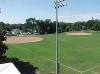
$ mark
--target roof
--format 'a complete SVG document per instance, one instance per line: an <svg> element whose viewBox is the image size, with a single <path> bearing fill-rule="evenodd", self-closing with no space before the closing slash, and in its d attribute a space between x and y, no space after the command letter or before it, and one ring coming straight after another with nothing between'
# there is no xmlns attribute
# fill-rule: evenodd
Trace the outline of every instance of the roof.
<svg viewBox="0 0 100 74"><path fill-rule="evenodd" d="M0 74L21 74L14 65L13 63L3 63L5 64L0 64Z"/></svg>

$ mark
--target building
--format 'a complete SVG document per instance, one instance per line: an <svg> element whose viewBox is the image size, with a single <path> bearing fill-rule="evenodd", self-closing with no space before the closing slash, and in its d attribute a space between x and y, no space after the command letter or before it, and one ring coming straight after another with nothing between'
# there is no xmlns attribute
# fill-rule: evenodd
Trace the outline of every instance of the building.
<svg viewBox="0 0 100 74"><path fill-rule="evenodd" d="M13 29L12 32L12 34L17 35L18 33L19 35L21 31L18 29Z"/></svg>

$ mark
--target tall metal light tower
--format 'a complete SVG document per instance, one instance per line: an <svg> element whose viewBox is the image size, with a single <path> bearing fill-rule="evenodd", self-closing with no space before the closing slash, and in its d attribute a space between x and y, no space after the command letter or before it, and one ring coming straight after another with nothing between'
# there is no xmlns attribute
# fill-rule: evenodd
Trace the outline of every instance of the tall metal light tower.
<svg viewBox="0 0 100 74"><path fill-rule="evenodd" d="M54 3L55 3L56 15L56 74L60 74L59 70L60 72L59 68L58 55L58 8L66 6L68 4L63 4L64 1L67 1L65 0L55 0Z"/></svg>

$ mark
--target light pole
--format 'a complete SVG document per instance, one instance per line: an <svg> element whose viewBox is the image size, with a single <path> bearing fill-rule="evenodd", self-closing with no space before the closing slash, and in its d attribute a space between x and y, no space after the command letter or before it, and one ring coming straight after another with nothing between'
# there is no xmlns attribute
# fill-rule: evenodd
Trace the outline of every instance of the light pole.
<svg viewBox="0 0 100 74"><path fill-rule="evenodd" d="M58 8L66 6L68 4L63 4L62 2L67 0L56 0L54 1L55 3L56 15L56 74L60 74L59 66L60 67L58 60Z"/></svg>

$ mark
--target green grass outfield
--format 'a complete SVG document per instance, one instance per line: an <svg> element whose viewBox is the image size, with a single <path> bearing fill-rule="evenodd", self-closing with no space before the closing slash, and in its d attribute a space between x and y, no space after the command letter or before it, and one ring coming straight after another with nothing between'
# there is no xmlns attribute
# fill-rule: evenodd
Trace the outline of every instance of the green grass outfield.
<svg viewBox="0 0 100 74"><path fill-rule="evenodd" d="M59 41L58 45L59 53L60 70L60 74L89 74L93 74L93 72L97 72L100 73L100 33L98 32L96 32L92 34L94 35L86 36L69 36L64 33L62 33L58 35ZM38 67L41 74L49 74L51 72L55 72L56 68L55 60L56 54L55 55L56 51L56 35L54 34L51 34L47 35L36 35L45 39L41 40L43 41L32 43L15 44L8 44L9 49L6 54L9 57L15 57L21 59L19 60L30 62L33 66Z"/></svg>

